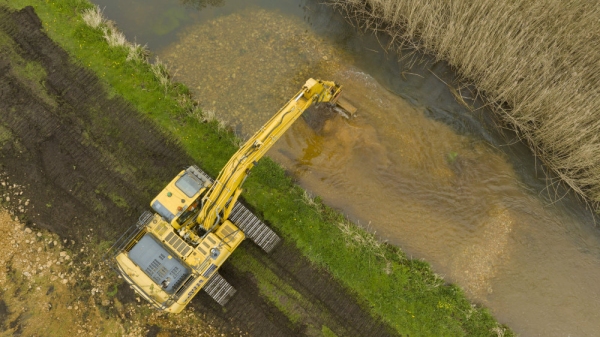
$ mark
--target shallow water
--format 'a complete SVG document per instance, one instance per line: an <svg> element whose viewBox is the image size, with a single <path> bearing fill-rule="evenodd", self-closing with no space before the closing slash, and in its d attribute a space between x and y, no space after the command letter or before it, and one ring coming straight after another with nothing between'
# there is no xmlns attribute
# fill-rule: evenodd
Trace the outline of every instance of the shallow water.
<svg viewBox="0 0 600 337"><path fill-rule="evenodd" d="M358 34L328 7L305 1L227 1L220 7L209 7L200 11L171 2L111 1L99 1L108 17L117 21L128 37L143 36L170 66L175 78L192 88L204 109L215 111L217 117L229 123L241 135L248 135L258 128L311 77L333 80L344 85L344 95L359 109L356 117L349 120L338 116L326 120L315 129L300 119L268 154L296 176L302 186L390 242L401 247L411 256L429 261L437 273L464 288L471 299L488 307L498 320L525 336L590 336L596 334L600 324L600 237L590 213L571 195L553 194L553 189L546 189L545 176L532 154L508 132L496 132L492 116L483 107L473 112L457 102L457 94L467 96L467 92L448 89L454 75L444 64L431 62L416 65L408 70L397 64L395 55L385 53L374 36ZM151 33L162 15L172 18L169 32ZM308 123L318 119L319 108L306 113ZM119 15L128 15L136 20L123 20Z"/></svg>

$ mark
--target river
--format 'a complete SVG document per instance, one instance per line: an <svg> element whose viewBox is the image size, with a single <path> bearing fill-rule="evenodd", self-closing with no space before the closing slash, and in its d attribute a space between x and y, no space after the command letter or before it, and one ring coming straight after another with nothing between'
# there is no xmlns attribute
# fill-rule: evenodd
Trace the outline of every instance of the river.
<svg viewBox="0 0 600 337"><path fill-rule="evenodd" d="M307 111L307 122L296 123L268 154L296 177L300 185L383 239L402 248L408 255L430 262L435 272L460 285L472 301L488 307L496 318L522 336L597 336L600 324L600 238L592 213L576 197L550 182L541 165L513 133L494 127L498 122L482 103L472 99L469 89L456 89L454 74L447 65L419 55L408 55L398 63L399 55L384 51L385 38L359 32L330 7L308 0L199 1L151 0L96 0L108 18L114 20L129 39L147 45L168 65L176 80L189 85L205 111L210 111L244 137L254 132L300 88L308 76L336 81L344 86L344 94L359 110L351 120L338 116L319 121L318 110Z"/></svg>

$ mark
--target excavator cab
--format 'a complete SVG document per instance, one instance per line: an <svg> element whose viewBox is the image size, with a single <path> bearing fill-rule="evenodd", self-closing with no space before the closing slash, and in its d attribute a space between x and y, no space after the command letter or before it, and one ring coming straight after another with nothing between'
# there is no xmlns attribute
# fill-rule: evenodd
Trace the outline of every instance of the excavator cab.
<svg viewBox="0 0 600 337"><path fill-rule="evenodd" d="M161 191L151 203L152 209L159 214L176 229L180 229L185 224L195 215L197 214L200 201L200 197L210 185L208 176L195 166L192 166L181 172Z"/></svg>

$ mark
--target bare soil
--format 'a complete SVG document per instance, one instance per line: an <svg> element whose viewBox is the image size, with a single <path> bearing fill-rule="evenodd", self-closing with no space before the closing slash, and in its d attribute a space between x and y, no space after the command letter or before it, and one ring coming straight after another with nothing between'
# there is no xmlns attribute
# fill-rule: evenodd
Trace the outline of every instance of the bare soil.
<svg viewBox="0 0 600 337"><path fill-rule="evenodd" d="M129 104L119 97L112 95L103 83L90 71L74 63L70 56L43 33L40 21L31 7L15 13L0 7L0 169L10 183L0 187L2 205L34 232L48 231L60 237L65 249L82 253L72 259L75 267L85 273L84 261L94 260L82 247L85 242L101 247L112 242L146 210L151 199L171 177L195 160L187 156L174 140L160 131ZM183 313L202 317L222 334L239 336L241 332L258 336L299 336L315 334L325 325L339 336L386 336L392 334L387 326L371 318L358 302L325 271L313 266L289 243L284 243L268 256L248 242L244 242L244 249L311 302L303 310L308 318L295 322L262 296L253 274L237 270L230 263L223 266L221 273L239 291L223 309L203 293L195 298L190 309ZM14 328L31 324L31 315L15 315L7 296L27 296L22 293L10 293L0 290L0 330L9 330L18 335L26 330ZM152 321L149 317L143 333L149 336L190 334L190 328L184 325L168 325L164 319ZM114 299L125 306L140 307L132 290L121 283ZM114 318L124 322L132 316L118 307L109 307L103 311L107 319ZM73 281L73 292L86 288L81 281ZM15 196L11 183L22 187ZM327 312L327 320L321 317L322 312ZM35 254L23 258L35 259ZM86 317L72 317L86 321ZM1 268L12 268L9 263Z"/></svg>

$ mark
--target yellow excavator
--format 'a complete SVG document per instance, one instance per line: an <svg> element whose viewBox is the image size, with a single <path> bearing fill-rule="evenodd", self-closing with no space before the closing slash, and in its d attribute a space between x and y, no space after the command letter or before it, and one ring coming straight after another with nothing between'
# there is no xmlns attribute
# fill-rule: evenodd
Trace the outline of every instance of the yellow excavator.
<svg viewBox="0 0 600 337"><path fill-rule="evenodd" d="M237 201L242 191L241 187L251 169L307 108L316 103L325 102L336 104L352 115L356 109L346 101L338 102L342 88L333 82L309 79L298 93L282 108L251 138L235 153L214 180L196 166L192 166L178 174L158 195L150 204L155 213L145 211L136 225L130 228L111 248L109 262L140 296L154 305L157 309L173 313L180 313L196 294L202 289L223 306L236 291L218 273L218 269L247 236L267 252L271 251L281 239L242 204Z"/></svg>

